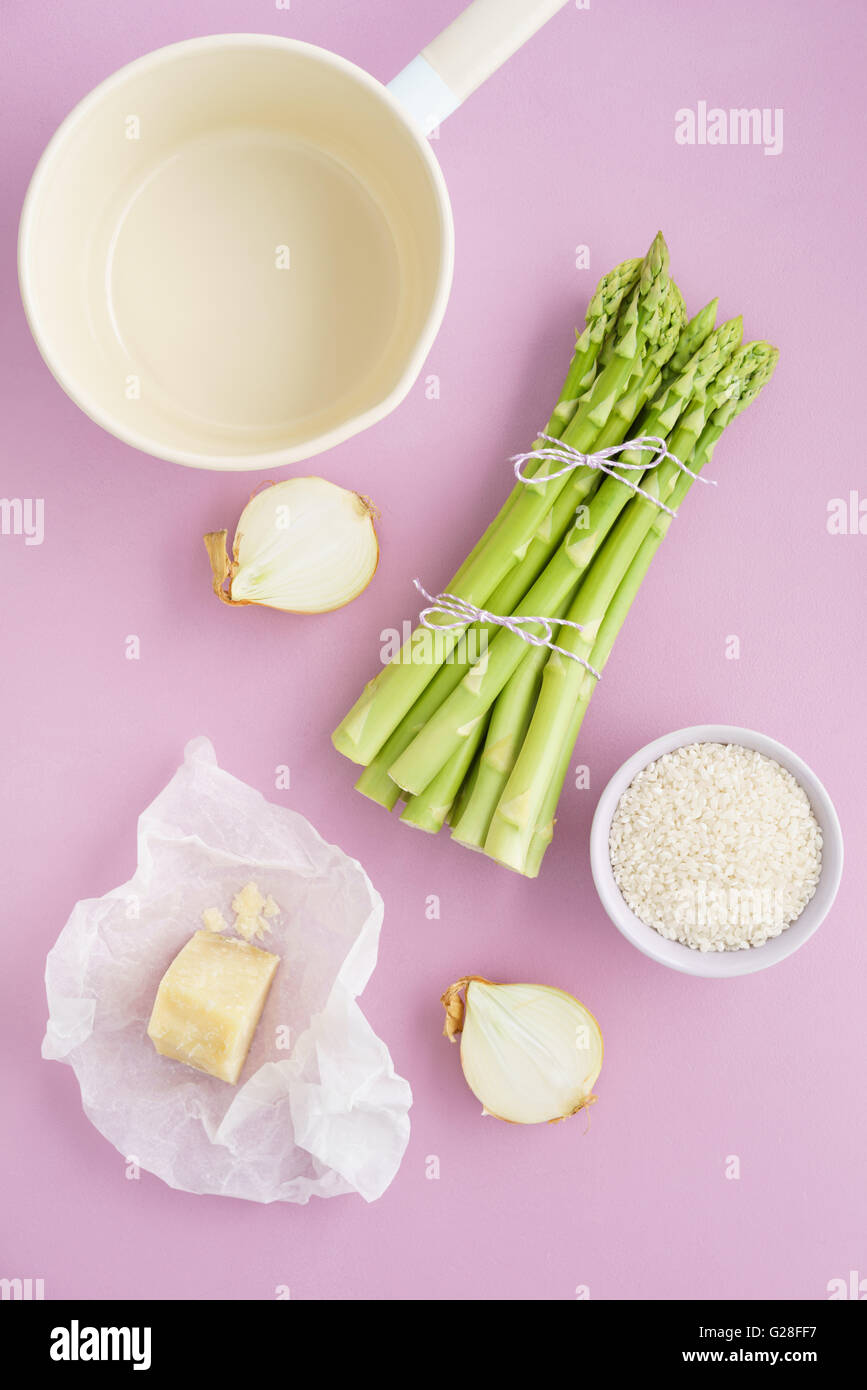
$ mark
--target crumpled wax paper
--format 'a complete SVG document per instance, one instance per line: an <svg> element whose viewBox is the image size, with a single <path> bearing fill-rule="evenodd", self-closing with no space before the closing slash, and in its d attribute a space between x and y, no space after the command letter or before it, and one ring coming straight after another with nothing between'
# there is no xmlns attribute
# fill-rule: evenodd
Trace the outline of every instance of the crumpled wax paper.
<svg viewBox="0 0 867 1390"><path fill-rule="evenodd" d="M395 1176L409 1138L410 1086L395 1073L388 1049L370 1027L356 1002L375 966L384 906L359 863L325 842L301 815L267 802L261 794L219 768L211 742L200 737L188 744L183 765L138 821L138 867L133 880L102 897L78 902L46 961L49 1018L41 1055L70 1063L79 1081L84 1111L100 1132L127 1158L181 1190L235 1196L265 1203L357 1192L369 1202L380 1196ZM158 1054L145 1031L161 976L200 923L202 910L216 905L232 925L231 898L251 879L282 908L260 946L282 957L237 1088Z"/></svg>

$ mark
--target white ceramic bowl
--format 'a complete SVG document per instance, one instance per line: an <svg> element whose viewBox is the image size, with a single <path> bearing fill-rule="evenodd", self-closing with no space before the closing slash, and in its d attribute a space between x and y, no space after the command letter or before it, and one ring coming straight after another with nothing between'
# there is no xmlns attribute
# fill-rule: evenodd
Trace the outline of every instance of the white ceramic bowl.
<svg viewBox="0 0 867 1390"><path fill-rule="evenodd" d="M739 976L767 968L791 955L814 934L830 910L839 887L844 855L841 827L832 800L814 772L790 749L761 733L726 725L701 725L675 731L656 740L639 750L614 774L601 795L591 827L590 853L593 878L601 901L612 921L629 941L651 959L676 970L693 975L716 978ZM806 792L823 835L822 868L816 892L800 916L778 936L759 947L742 950L702 952L662 937L655 929L642 922L627 905L614 878L609 855L610 826L620 798L639 771L663 755L688 744L705 742L740 744L771 758L792 773Z"/></svg>

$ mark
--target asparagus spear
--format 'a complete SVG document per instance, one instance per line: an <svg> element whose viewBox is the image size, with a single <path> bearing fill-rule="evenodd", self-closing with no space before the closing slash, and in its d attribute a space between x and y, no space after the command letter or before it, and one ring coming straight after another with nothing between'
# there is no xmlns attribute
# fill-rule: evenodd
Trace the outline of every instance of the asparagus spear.
<svg viewBox="0 0 867 1390"><path fill-rule="evenodd" d="M596 362L606 337L618 314L625 297L632 294L637 285L642 265L642 258L634 258L623 262L602 277L588 306L583 333L576 335L576 345L564 385L544 432L559 438L574 416L580 398L592 383Z"/></svg>
<svg viewBox="0 0 867 1390"><path fill-rule="evenodd" d="M451 825L455 824L462 814L465 805L474 788L478 773L482 750L481 746L477 751L469 770L464 779L458 792L453 801L446 818L446 824Z"/></svg>
<svg viewBox="0 0 867 1390"><path fill-rule="evenodd" d="M585 453L593 449L615 406L658 343L669 286L668 253L663 238L658 233L642 263L638 284L621 306L612 329L612 359L598 373L563 434L563 440ZM369 763L445 661L458 641L459 629L441 633L434 645L427 641L420 647L411 640L398 655L368 686L333 735L336 748L358 763ZM474 604L482 606L524 552L571 476L573 489L579 482L575 474L525 486L483 545L449 585L449 591ZM588 468L583 481L587 497L598 484L598 475ZM535 476L540 480L553 471L543 459Z"/></svg>
<svg viewBox="0 0 867 1390"><path fill-rule="evenodd" d="M684 371L690 360L707 341L714 329L719 299L715 298L706 305L686 324L675 351L662 372L662 387L667 386Z"/></svg>
<svg viewBox="0 0 867 1390"><path fill-rule="evenodd" d="M489 642L484 665L478 663L444 701L389 769L392 780L414 793L420 792L457 750L467 728L489 708L528 654L528 644L514 632L503 630ZM609 532L635 493L621 481L630 475L622 469L617 477L607 477L589 506L587 517L581 517L537 581L514 610L514 616L558 616L563 603L585 575ZM704 407L708 385L727 362L742 333L741 319L735 319L715 331L653 408L647 419L647 433L667 438L684 409L695 433L704 423ZM642 476L645 487L658 472L674 471L676 466L668 462ZM622 462L640 465L648 459L637 451L627 451ZM695 435L679 434L682 445L691 447ZM580 635L570 632L570 643ZM586 661L590 652L581 651Z"/></svg>
<svg viewBox="0 0 867 1390"><path fill-rule="evenodd" d="M490 856L522 873L530 860L532 840L539 826L544 830L548 788L557 780L582 699L590 700L582 666L556 652L547 661L541 689L527 735L488 832L485 849ZM561 647L591 660L609 609L649 535L661 542L671 518L648 500L636 496L609 536L567 616L584 627L582 632L567 627L561 630ZM671 449L696 473L706 464L725 426L753 401L771 376L779 354L765 343L752 343L739 350L710 387L705 406L693 405L673 435ZM692 480L669 461L645 478L643 487L668 505L680 492L683 496Z"/></svg>
<svg viewBox="0 0 867 1390"><path fill-rule="evenodd" d="M642 264L641 258L634 258L621 263L602 277L588 306L584 330L578 334L568 372L556 404L542 434L559 439L574 415L580 398L592 383L599 354L606 336L613 325L625 297L633 292L637 284ZM450 583L449 591L454 591L452 586L462 581L465 571L490 539L523 490L520 484L514 487L502 509L477 543ZM546 441L539 437L532 448L539 449ZM528 466L528 476L533 470Z"/></svg>
<svg viewBox="0 0 867 1390"><path fill-rule="evenodd" d="M483 750L479 759L475 778L452 825L452 838L469 847L483 849L491 821L527 731L540 688L543 670L548 653L546 647L532 649L494 703Z"/></svg>
<svg viewBox="0 0 867 1390"><path fill-rule="evenodd" d="M484 739L489 718L485 715L478 720L475 728L470 731L460 747L421 794L410 797L400 817L401 821L433 834L439 832Z"/></svg>
<svg viewBox="0 0 867 1390"><path fill-rule="evenodd" d="M556 820L556 811L583 720L598 681L588 672L584 672L578 697L566 737L562 744L554 773L547 785L533 832L520 872L529 877L537 877L545 852L552 841ZM657 535L651 534L646 537L608 608L593 649L592 664L601 672L606 664L615 640L641 585L671 518L664 513L659 514L666 524ZM494 835L489 853L496 859ZM682 475L688 487L692 480Z"/></svg>

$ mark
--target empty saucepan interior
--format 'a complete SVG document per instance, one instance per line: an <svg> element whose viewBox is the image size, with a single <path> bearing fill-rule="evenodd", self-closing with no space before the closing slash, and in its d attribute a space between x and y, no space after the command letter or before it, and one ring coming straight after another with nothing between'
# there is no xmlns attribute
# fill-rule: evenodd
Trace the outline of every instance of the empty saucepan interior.
<svg viewBox="0 0 867 1390"><path fill-rule="evenodd" d="M352 64L310 45L263 35L225 35L173 45L129 65L92 92L59 129L35 174L22 217L20 267L24 304L40 350L65 389L91 417L128 442L155 455L203 467L256 468L310 456L383 415L404 395L420 368L443 314L452 271L452 226L445 184L421 131L409 122L388 90Z"/></svg>
<svg viewBox="0 0 867 1390"><path fill-rule="evenodd" d="M19 239L19 272L23 301L37 345L63 388L93 419L128 443L162 458L211 469L265 468L309 457L375 422L402 400L421 368L444 314L453 268L453 229L448 194L425 133L447 116L567 0L474 0L386 87L354 65L321 48L276 36L232 34L195 39L156 51L120 70L85 98L60 127L40 161L25 200Z"/></svg>

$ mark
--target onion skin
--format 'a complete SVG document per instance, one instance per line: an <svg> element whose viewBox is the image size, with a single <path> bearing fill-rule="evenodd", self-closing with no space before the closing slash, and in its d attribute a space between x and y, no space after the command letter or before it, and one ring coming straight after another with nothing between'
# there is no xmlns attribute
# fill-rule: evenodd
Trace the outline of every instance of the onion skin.
<svg viewBox="0 0 867 1390"><path fill-rule="evenodd" d="M241 569L240 550L244 539L243 512L234 538L230 559L227 547L228 532L224 530L210 532L203 536L212 571L212 589L220 601L228 606L259 606L295 614L314 614L332 612L347 606L369 586L378 568L380 552L375 522L380 513L368 497L318 478L287 479L287 484L298 483L317 484L356 500L369 522L374 551L372 566L363 571L363 581L358 588L337 602L305 607L296 607L249 597L236 598L233 593L233 582ZM250 494L245 511L264 488L278 487L283 485L269 481Z"/></svg>
<svg viewBox="0 0 867 1390"><path fill-rule="evenodd" d="M473 980L490 985L496 983L484 977L473 975L463 977L450 987L441 997L441 1001L446 1011L446 1016L443 1033L452 1043L457 1043L462 1030L466 1011L465 992L467 987Z"/></svg>
<svg viewBox="0 0 867 1390"><path fill-rule="evenodd" d="M212 582L213 591L222 602L229 606L249 606L250 600L235 600L225 591L225 580L233 578L233 566L236 566L236 560L230 561L227 551L227 530L207 533L204 537L204 542L211 564L213 577Z"/></svg>
<svg viewBox="0 0 867 1390"><path fill-rule="evenodd" d="M463 1031L468 1005L466 997L469 986L474 982L485 985L493 989L508 987L478 975L472 975L460 979L443 994L441 1001L446 1011L443 1034L453 1043L458 1042ZM520 1126L537 1123L557 1124L595 1103L597 1098L590 1089L574 1107L564 1113L544 1119L517 1120L497 1113L490 1109L468 1076L462 1046L461 1055L462 1070L469 1089L482 1104L484 1114L511 1124ZM559 995L578 1007L595 1028L599 1043L599 1064L589 1084L591 1088L601 1071L604 1054L604 1046L601 1030L595 1017L577 997L551 986L523 983L517 987L546 993Z"/></svg>

